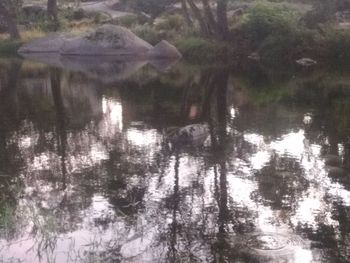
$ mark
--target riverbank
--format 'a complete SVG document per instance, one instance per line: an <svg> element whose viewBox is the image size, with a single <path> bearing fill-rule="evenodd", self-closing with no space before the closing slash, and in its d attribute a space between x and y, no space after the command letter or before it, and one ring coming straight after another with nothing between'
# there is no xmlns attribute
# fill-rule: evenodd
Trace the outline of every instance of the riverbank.
<svg viewBox="0 0 350 263"><path fill-rule="evenodd" d="M224 41L213 38L203 37L196 25L190 27L182 15L177 13L162 15L152 21L144 15L129 14L118 17L111 17L101 13L87 12L81 9L77 10L67 9L61 11L59 17L59 31L69 32L73 34L80 34L105 23L120 25L128 28L141 38L153 45L164 39L175 45L183 55L184 59L193 63L205 63L220 62L228 64L243 60L250 60L270 66L293 65L297 59L309 58L320 64L334 63L339 64L349 64L350 58L350 28L342 26L336 21L320 24L314 24L310 22L311 10L295 5L289 5L266 2L258 2L239 12L232 12L228 14L229 32L228 37ZM20 44L47 33L52 29L43 17L39 17L21 18L20 23L31 25L21 28L22 41L16 41L4 40L0 42L0 54L15 54Z"/></svg>

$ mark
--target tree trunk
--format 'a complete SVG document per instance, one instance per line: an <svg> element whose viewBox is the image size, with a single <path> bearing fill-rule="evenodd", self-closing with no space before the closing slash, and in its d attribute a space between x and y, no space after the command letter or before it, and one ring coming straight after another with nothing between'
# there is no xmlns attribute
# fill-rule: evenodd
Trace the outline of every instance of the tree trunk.
<svg viewBox="0 0 350 263"><path fill-rule="evenodd" d="M217 5L217 25L218 35L222 40L226 40L228 37L228 30L227 11L227 0L218 0Z"/></svg>
<svg viewBox="0 0 350 263"><path fill-rule="evenodd" d="M10 36L11 39L20 39L20 35L17 27L16 20L11 16L10 16L5 20L7 20L7 24L8 32Z"/></svg>
<svg viewBox="0 0 350 263"><path fill-rule="evenodd" d="M216 22L213 14L208 0L202 0L203 8L205 16L205 18L207 22L208 30L212 33L214 33L216 30Z"/></svg>
<svg viewBox="0 0 350 263"><path fill-rule="evenodd" d="M186 0L181 0L182 11L186 22L188 26L193 26L193 22L189 14L189 13L187 5Z"/></svg>
<svg viewBox="0 0 350 263"><path fill-rule="evenodd" d="M210 35L210 33L208 29L207 24L205 20L202 15L201 11L196 5L193 1L194 0L187 0L188 3L193 13L194 17L198 20L200 28L201 28L202 33L206 36Z"/></svg>
<svg viewBox="0 0 350 263"><path fill-rule="evenodd" d="M5 8L4 7L0 5L0 17L1 15L4 19L7 27L7 30L9 34L11 39L20 39L20 35L17 27L16 18L15 14L13 14Z"/></svg>
<svg viewBox="0 0 350 263"><path fill-rule="evenodd" d="M48 18L52 23L53 21L53 31L57 31L58 30L58 26L57 9L57 0L48 0L47 5L47 12Z"/></svg>

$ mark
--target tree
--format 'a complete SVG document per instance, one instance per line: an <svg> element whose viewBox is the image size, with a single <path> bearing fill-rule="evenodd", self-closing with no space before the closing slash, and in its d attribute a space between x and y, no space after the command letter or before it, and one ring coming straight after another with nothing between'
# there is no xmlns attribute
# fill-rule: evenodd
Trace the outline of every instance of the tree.
<svg viewBox="0 0 350 263"><path fill-rule="evenodd" d="M214 1L216 8L216 15L214 15L214 11L212 6L208 0L201 0L202 8L199 8L198 4L197 4L192 0L186 0L192 12L194 18L198 21L201 31L203 35L212 37L213 36L222 40L228 39L228 34L227 11L227 0L218 0Z"/></svg>
<svg viewBox="0 0 350 263"><path fill-rule="evenodd" d="M20 35L17 26L17 12L22 4L22 0L1 0L0 5L0 17L5 21L8 33L9 33L11 39L19 39Z"/></svg>

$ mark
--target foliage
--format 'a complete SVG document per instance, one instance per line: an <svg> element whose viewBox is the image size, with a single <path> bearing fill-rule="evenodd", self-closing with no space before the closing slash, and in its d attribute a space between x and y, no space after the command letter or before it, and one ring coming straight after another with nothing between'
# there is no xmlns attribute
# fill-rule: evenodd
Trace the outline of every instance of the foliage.
<svg viewBox="0 0 350 263"><path fill-rule="evenodd" d="M9 40L5 39L7 40L1 40L0 43L0 55L3 56L15 56L17 55L17 51L19 48L23 43L24 42L13 40Z"/></svg>
<svg viewBox="0 0 350 263"><path fill-rule="evenodd" d="M143 12L150 15L154 18L158 16L165 11L167 7L171 4L176 2L176 0L124 0L123 3L128 5L135 10L139 12Z"/></svg>
<svg viewBox="0 0 350 263"><path fill-rule="evenodd" d="M328 60L331 60L335 62L349 62L350 60L350 31L348 30L339 30L329 29L324 32L324 50L325 54L328 58Z"/></svg>
<svg viewBox="0 0 350 263"><path fill-rule="evenodd" d="M17 12L22 5L23 1L21 0L1 0L0 4L0 8L2 8L6 10L6 11L10 13L16 11L17 9Z"/></svg>
<svg viewBox="0 0 350 263"><path fill-rule="evenodd" d="M137 15L126 15L128 16L124 16L114 19L112 22L112 23L118 25L130 28L131 27L135 26L139 24L139 20Z"/></svg>
<svg viewBox="0 0 350 263"><path fill-rule="evenodd" d="M245 33L246 37L250 39L255 45L259 44L272 34L279 35L291 34L291 31L295 31L300 17L298 13L292 10L281 5L274 4L266 2L258 2L249 9L242 25L242 29Z"/></svg>
<svg viewBox="0 0 350 263"><path fill-rule="evenodd" d="M228 56L227 55L230 49L228 45L222 42L213 41L206 39L198 37L187 37L177 41L176 45L185 58L190 60L193 62L214 61L217 60L227 60Z"/></svg>
<svg viewBox="0 0 350 263"><path fill-rule="evenodd" d="M183 29L186 25L186 23L184 19L181 15L168 15L170 16L161 17L161 18L159 22L155 24L155 29L160 30L172 30L179 31Z"/></svg>
<svg viewBox="0 0 350 263"><path fill-rule="evenodd" d="M133 28L132 29L132 30L136 35L153 45L157 44L159 42L166 37L165 36L165 35L158 31L148 24L144 24L146 25L140 25Z"/></svg>

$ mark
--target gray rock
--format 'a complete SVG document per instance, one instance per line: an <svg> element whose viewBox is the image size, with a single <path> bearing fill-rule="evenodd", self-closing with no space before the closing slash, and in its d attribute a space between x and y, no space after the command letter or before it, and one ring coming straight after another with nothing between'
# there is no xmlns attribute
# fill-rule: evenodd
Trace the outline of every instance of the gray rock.
<svg viewBox="0 0 350 263"><path fill-rule="evenodd" d="M149 53L150 57L157 58L180 58L182 57L181 53L177 50L177 48L165 40L163 40L160 42L149 51Z"/></svg>
<svg viewBox="0 0 350 263"><path fill-rule="evenodd" d="M62 33L53 33L40 38L35 39L32 41L28 43L23 45L18 51L18 53L58 53L62 47L65 42L70 38L73 37L69 35Z"/></svg>
<svg viewBox="0 0 350 263"><path fill-rule="evenodd" d="M317 63L316 61L310 58L302 58L297 60L296 59L296 63L299 65L300 65L304 67L308 67L316 65Z"/></svg>
<svg viewBox="0 0 350 263"><path fill-rule="evenodd" d="M81 36L74 37L65 33L57 34L50 34L44 37L36 39L22 46L18 52L22 55L35 54L39 56L39 54L53 53L63 57L68 56L89 56L112 57L121 60L158 60L172 60L171 64L182 56L180 52L172 45L166 41L162 41L154 47L134 34L129 30L124 27L106 24L94 31ZM55 64L58 59L54 57ZM41 61L42 56L38 57ZM158 65L162 63L154 63Z"/></svg>
<svg viewBox="0 0 350 263"><path fill-rule="evenodd" d="M148 51L152 49L151 45L138 37L129 30L124 27L106 24L98 28L95 32L89 33L84 36L75 38L65 42L59 52L63 55L97 55L108 56L112 55L125 56L146 57Z"/></svg>
<svg viewBox="0 0 350 263"><path fill-rule="evenodd" d="M209 136L209 126L206 124L193 124L177 129L175 129L168 134L167 137L168 142L170 143L172 147L176 147L189 145L194 146L203 146L205 141Z"/></svg>

